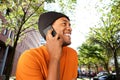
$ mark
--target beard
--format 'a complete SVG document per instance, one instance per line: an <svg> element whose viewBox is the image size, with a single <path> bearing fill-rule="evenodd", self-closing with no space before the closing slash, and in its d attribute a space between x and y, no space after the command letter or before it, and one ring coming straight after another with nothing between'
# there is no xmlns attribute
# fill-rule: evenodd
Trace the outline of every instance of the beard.
<svg viewBox="0 0 120 80"><path fill-rule="evenodd" d="M71 44L71 42L63 42L63 46L62 44L63 48L65 46L67 46Z"/></svg>

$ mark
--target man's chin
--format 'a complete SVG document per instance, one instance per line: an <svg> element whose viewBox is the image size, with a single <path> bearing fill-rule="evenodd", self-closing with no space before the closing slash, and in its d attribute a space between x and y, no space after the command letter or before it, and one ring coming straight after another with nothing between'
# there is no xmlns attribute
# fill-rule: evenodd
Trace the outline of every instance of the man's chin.
<svg viewBox="0 0 120 80"><path fill-rule="evenodd" d="M67 46L71 44L71 42L67 43L68 42L64 42L62 46Z"/></svg>

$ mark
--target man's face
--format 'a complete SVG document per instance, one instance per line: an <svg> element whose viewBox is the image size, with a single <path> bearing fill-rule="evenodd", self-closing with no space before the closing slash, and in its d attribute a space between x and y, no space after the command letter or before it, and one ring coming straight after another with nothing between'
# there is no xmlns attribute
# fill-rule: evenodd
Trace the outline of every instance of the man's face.
<svg viewBox="0 0 120 80"><path fill-rule="evenodd" d="M67 45L71 44L71 33L72 29L70 23L70 22L66 17L62 17L58 19L52 24L54 25L52 25L57 34L59 34L60 38L64 39L63 40L63 46L67 46Z"/></svg>

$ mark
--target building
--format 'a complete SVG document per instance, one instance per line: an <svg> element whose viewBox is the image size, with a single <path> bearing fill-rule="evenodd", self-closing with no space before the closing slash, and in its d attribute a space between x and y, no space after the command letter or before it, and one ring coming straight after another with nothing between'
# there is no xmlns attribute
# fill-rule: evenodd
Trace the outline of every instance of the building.
<svg viewBox="0 0 120 80"><path fill-rule="evenodd" d="M12 31L9 30L5 28L1 28L3 27L2 24L6 24L7 22L5 18L4 19L4 15L3 17L0 11L0 78L4 78L2 77L7 74L8 67L8 63L11 63L9 61L9 57L12 50L12 45L11 47L12 43L12 37L13 39L12 34L13 34ZM9 44L6 44L8 41L9 38Z"/></svg>
<svg viewBox="0 0 120 80"><path fill-rule="evenodd" d="M8 74L9 74L8 72L9 64L11 64L9 60L10 56L11 58L11 53L13 49L12 46L13 42L14 34L11 30L9 30L6 28L1 28L2 24L5 24L7 22L0 12L0 79L3 78ZM45 43L44 39L42 38L39 32L39 31L32 29L28 29L27 28L26 33L18 43L16 49L16 51L14 57L12 71L11 76L15 76L17 62L19 58L22 53L23 52L28 49L36 47L38 47L43 44ZM6 42L8 42L9 40L9 44L7 45L6 46ZM10 37L10 41L9 39Z"/></svg>
<svg viewBox="0 0 120 80"><path fill-rule="evenodd" d="M22 40L22 41L19 42L17 46L16 51L14 58L13 66L12 70L12 74L10 75L14 76L15 75L17 62L19 58L22 53L23 52L28 49L38 47L46 42L41 39L43 39L38 31L37 31L33 29L34 30L29 29L28 28L28 34L27 32L25 36ZM29 31L30 30L30 33Z"/></svg>

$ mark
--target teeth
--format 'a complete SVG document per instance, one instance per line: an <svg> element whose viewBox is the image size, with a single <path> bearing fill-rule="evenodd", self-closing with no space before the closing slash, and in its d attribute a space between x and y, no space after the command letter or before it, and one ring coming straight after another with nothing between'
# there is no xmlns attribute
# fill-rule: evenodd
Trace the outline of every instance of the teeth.
<svg viewBox="0 0 120 80"><path fill-rule="evenodd" d="M63 35L70 36L70 34L69 34L65 34Z"/></svg>

